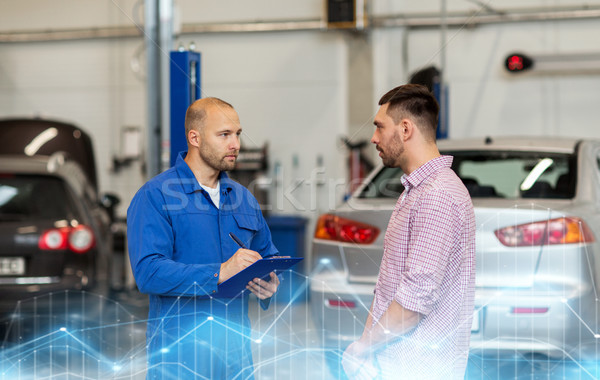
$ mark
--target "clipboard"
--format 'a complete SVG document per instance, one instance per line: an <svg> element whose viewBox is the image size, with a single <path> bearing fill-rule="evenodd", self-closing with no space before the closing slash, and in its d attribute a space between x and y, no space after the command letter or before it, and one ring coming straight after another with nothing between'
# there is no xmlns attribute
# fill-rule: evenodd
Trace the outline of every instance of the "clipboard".
<svg viewBox="0 0 600 380"><path fill-rule="evenodd" d="M304 258L294 257L271 257L259 260L225 281L218 285L218 292L213 296L221 298L234 298L241 295L246 290L246 285L255 278L268 279L270 272L277 271L282 271L287 269L300 262Z"/></svg>

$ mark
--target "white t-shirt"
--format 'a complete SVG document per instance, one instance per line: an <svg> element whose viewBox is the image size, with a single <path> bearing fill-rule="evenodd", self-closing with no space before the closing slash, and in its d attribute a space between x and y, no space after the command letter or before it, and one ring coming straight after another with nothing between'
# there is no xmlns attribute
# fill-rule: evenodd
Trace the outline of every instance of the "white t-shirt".
<svg viewBox="0 0 600 380"><path fill-rule="evenodd" d="M214 204L217 208L219 208L220 196L220 181L218 181L216 187L217 188L212 188L205 186L201 184L200 185L209 195Z"/></svg>

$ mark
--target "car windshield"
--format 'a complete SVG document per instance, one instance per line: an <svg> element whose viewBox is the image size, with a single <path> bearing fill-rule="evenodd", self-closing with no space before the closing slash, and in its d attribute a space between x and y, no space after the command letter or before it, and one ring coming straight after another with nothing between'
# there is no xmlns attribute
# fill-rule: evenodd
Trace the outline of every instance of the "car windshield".
<svg viewBox="0 0 600 380"><path fill-rule="evenodd" d="M567 199L574 197L576 180L576 158L574 154L566 154L535 152L496 151L458 151L443 153L454 156L453 169L464 183L472 197L528 198ZM359 198L396 198L402 193L403 189L400 179L403 173L399 168L383 168L360 193Z"/></svg>
<svg viewBox="0 0 600 380"><path fill-rule="evenodd" d="M74 207L64 182L60 179L55 177L38 175L24 175L0 174L0 222L5 221L53 220L70 219L75 218L74 211Z"/></svg>

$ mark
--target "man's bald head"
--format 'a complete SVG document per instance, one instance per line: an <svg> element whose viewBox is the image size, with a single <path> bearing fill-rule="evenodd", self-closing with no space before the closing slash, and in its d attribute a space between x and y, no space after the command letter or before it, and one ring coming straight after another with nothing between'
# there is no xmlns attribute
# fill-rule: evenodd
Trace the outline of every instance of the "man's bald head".
<svg viewBox="0 0 600 380"><path fill-rule="evenodd" d="M232 105L218 98L212 97L208 97L196 101L189 106L186 113L185 124L186 139L192 129L196 130L202 133L202 129L209 109L217 109L215 110L223 109L232 110L234 109Z"/></svg>

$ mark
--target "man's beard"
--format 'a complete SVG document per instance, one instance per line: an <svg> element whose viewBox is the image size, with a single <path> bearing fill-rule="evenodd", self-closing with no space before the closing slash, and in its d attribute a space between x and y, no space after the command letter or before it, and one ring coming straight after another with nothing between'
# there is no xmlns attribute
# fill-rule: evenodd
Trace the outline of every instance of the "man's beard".
<svg viewBox="0 0 600 380"><path fill-rule="evenodd" d="M399 160L400 156L404 153L404 146L398 132L395 132L387 145L388 146L383 154L382 159L383 164L387 167L399 167Z"/></svg>
<svg viewBox="0 0 600 380"><path fill-rule="evenodd" d="M230 161L226 161L224 157L220 157L215 151L210 148L208 148L205 144L201 144L199 151L200 156L207 165L216 170L221 171L227 171L235 169L236 160ZM226 155L236 155L237 158L237 152L231 152Z"/></svg>

